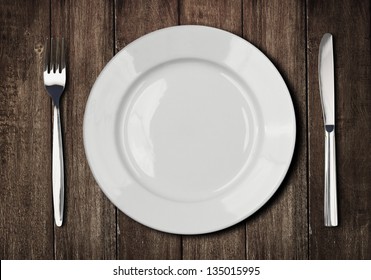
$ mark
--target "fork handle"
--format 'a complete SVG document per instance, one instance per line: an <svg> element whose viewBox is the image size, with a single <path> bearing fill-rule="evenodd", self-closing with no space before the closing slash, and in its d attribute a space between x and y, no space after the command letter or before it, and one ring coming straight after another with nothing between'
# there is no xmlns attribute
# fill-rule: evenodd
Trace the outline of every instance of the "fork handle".
<svg viewBox="0 0 371 280"><path fill-rule="evenodd" d="M337 195L336 170L336 159L335 136L335 126L330 126L326 126L325 149L325 181L324 204L324 214L325 226L330 227L334 227L338 225Z"/></svg>
<svg viewBox="0 0 371 280"><path fill-rule="evenodd" d="M59 106L53 105L53 138L52 165L53 195L54 217L56 225L59 227L61 226L63 221L64 199L64 171L63 156L62 135L61 128L60 113Z"/></svg>

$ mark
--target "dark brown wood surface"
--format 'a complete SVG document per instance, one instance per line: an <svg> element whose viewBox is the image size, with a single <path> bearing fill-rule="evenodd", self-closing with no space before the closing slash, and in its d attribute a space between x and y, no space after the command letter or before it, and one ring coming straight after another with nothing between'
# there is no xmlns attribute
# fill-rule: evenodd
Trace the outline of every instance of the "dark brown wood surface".
<svg viewBox="0 0 371 280"><path fill-rule="evenodd" d="M270 1L236 0L176 0L56 1L38 1L0 0L0 259L371 259L371 194L370 137L371 109L370 0L317 1L277 0ZM266 205L251 217L232 227L212 234L189 236L174 235L156 231L139 224L115 208L100 190L91 173L85 157L82 135L83 114L90 89L102 69L115 53L140 36L161 28L180 24L200 24L224 29L244 38L258 47L271 59L286 81L295 107L297 123L297 140L293 160L287 175L278 191ZM54 226L52 207L51 178L51 102L44 89L42 75L45 40L52 35L66 37L68 73L66 90L62 98L62 121L64 145L66 189L64 225L60 228ZM317 59L319 42L325 31L334 34L336 87L336 129L338 173L339 226L335 228L324 228L323 220L324 133L318 83Z"/></svg>
<svg viewBox="0 0 371 280"><path fill-rule="evenodd" d="M53 258L53 220L50 214L52 210L51 202L52 197L50 185L51 179L51 102L45 96L41 80L43 68L44 34L49 34L49 1L39 1L26 9L21 1L1 1L0 16L0 160L0 259L6 259L49 259Z"/></svg>

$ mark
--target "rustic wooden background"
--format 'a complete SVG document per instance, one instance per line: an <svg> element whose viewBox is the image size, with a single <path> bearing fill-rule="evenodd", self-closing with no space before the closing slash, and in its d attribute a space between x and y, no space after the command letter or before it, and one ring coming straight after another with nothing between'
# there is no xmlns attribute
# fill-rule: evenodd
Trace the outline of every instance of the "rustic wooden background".
<svg viewBox="0 0 371 280"><path fill-rule="evenodd" d="M118 0L114 1L94 0L72 1L48 0L36 1L0 0L0 259L7 259L371 259L371 206L370 123L371 119L370 0L340 0L320 1L278 0L268 1L236 0L231 1L217 0ZM228 229L212 234L193 236L172 235L150 229L135 222L116 209L99 189L89 169L83 149L82 132L83 115L89 92L98 74L115 53L140 36L160 28L180 24L198 24L218 27L243 37L261 49L274 63L282 74L290 90L297 116L297 143L293 161L287 176L279 190L265 206L250 218ZM66 37L68 44L68 84L62 99L62 124L64 132L65 171L66 185L65 224L61 229L54 226L52 208L51 177L51 101L44 90L42 72L45 39L51 35ZM317 58L320 39L325 32L332 32L335 41L338 183L340 225L336 228L324 228L323 223L323 170L324 136L317 76Z"/></svg>

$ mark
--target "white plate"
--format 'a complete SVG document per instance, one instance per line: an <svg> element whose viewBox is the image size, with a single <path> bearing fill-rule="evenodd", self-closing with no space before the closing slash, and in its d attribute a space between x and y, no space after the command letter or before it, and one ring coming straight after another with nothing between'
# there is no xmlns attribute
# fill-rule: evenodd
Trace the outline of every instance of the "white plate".
<svg viewBox="0 0 371 280"><path fill-rule="evenodd" d="M289 92L282 78L269 59L250 43L228 32L204 26L177 26L156 31L140 38L127 46L114 57L103 70L92 88L86 108L84 122L84 144L89 164L96 180L103 191L120 210L140 223L162 231L181 234L196 234L212 232L233 225L249 216L262 206L276 191L288 170L294 149L296 132L294 111Z"/></svg>

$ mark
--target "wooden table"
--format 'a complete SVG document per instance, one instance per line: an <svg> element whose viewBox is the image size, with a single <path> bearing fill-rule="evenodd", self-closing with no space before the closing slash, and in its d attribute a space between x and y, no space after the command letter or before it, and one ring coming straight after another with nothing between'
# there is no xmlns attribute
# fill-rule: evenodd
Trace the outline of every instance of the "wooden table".
<svg viewBox="0 0 371 280"><path fill-rule="evenodd" d="M371 113L370 0L286 1L161 0L71 1L45 0L37 1L0 0L0 259L7 259L371 259L371 210L370 119ZM290 90L297 116L297 142L291 167L279 190L267 204L250 218L228 229L215 233L196 236L171 235L153 230L135 222L116 209L100 190L91 173L84 153L82 129L84 111L89 92L100 71L115 53L140 36L160 28L181 24L197 24L217 27L241 36L258 47L272 60L283 76ZM64 142L66 195L65 202L65 224L60 228L54 227L52 207L51 178L51 146L52 118L51 101L44 89L42 77L45 39L51 35L65 37L68 43L68 84L62 99L62 121ZM340 225L335 228L324 228L323 220L324 133L317 75L317 59L319 42L325 31L334 34L336 77L336 122L338 173L338 188Z"/></svg>

